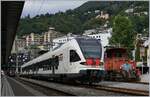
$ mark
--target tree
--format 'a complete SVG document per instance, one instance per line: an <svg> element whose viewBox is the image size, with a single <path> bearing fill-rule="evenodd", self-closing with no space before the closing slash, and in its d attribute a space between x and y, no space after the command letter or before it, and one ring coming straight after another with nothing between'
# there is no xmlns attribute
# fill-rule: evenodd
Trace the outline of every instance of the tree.
<svg viewBox="0 0 150 97"><path fill-rule="evenodd" d="M135 61L141 61L140 56L140 50L139 43L137 43L136 46L135 57Z"/></svg>
<svg viewBox="0 0 150 97"><path fill-rule="evenodd" d="M93 29L94 27L94 29L99 27L105 23L105 20L97 18L93 18L84 23L83 28L85 30L89 29Z"/></svg>
<svg viewBox="0 0 150 97"><path fill-rule="evenodd" d="M144 36L148 36L148 30L147 30L149 26L149 17L147 16L142 15L144 16L131 16L130 19L132 20L134 27L135 32L143 34ZM145 28L145 32L144 30Z"/></svg>
<svg viewBox="0 0 150 97"><path fill-rule="evenodd" d="M131 58L131 49L135 48L134 47L133 40L134 42L134 36L133 25L131 21L128 17L118 15L118 16L115 17L113 23L113 30L112 37L110 39L110 44L117 45L119 44L120 45L127 48L128 53Z"/></svg>

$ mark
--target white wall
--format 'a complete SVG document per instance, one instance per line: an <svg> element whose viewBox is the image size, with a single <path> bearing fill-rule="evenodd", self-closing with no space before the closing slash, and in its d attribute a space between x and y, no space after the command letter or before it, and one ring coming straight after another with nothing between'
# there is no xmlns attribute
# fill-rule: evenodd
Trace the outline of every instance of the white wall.
<svg viewBox="0 0 150 97"><path fill-rule="evenodd" d="M102 46L105 46L103 47L108 46L109 42L109 38L111 37L111 33L99 33L99 34L87 35L93 38L95 38L101 40Z"/></svg>

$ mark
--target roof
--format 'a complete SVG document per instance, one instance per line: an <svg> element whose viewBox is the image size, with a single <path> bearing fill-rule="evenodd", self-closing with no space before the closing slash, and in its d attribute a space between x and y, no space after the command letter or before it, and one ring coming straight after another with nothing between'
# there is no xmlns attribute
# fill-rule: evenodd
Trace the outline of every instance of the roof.
<svg viewBox="0 0 150 97"><path fill-rule="evenodd" d="M22 10L23 9L24 1L1 1L1 6L2 4L1 8L2 14L1 20L2 20L1 28L2 26L2 34L1 32L2 37L1 41L2 47L2 64L6 64L8 60L8 57L10 54L13 43L13 41L15 38L16 33L18 24L19 22Z"/></svg>

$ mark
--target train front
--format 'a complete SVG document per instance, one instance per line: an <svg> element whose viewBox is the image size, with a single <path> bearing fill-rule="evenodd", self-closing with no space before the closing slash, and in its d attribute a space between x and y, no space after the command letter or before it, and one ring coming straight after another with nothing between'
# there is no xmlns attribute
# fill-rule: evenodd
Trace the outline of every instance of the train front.
<svg viewBox="0 0 150 97"><path fill-rule="evenodd" d="M81 50L82 53L84 57L85 61L79 63L84 67L80 70L80 74L82 74L82 78L80 78L84 80L84 82L87 81L90 83L94 82L98 82L102 80L104 77L104 67L101 61L102 53L102 47L100 41L96 40L98 39L87 38L89 39L85 38L81 38L77 39L77 41Z"/></svg>

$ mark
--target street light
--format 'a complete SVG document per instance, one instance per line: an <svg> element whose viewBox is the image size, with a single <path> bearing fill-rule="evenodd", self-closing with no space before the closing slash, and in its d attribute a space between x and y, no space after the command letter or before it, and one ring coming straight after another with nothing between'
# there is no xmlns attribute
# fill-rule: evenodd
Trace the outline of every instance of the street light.
<svg viewBox="0 0 150 97"><path fill-rule="evenodd" d="M13 59L9 60L12 62L13 62Z"/></svg>

